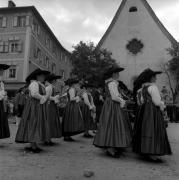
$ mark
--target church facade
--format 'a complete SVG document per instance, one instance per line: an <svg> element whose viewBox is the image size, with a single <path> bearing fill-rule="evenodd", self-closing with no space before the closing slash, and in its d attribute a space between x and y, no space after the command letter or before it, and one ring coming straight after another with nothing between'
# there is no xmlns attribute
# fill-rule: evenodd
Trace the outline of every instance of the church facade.
<svg viewBox="0 0 179 180"><path fill-rule="evenodd" d="M133 82L137 75L139 75L144 69L149 68L156 70L160 70L164 63L170 60L171 58L166 49L170 47L177 42L173 37L167 30L160 21L157 17L152 9L146 0L123 0L113 19L109 27L102 38L98 44L97 48L104 48L112 52L112 55L119 65L126 69L120 74L120 78L131 90L133 87ZM167 77L163 73L158 79L158 84L160 88L165 85L168 86Z"/></svg>

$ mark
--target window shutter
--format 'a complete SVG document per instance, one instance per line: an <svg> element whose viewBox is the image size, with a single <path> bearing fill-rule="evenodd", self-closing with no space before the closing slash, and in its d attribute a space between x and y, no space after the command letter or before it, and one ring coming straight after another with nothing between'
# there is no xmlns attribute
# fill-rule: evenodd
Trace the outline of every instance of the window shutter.
<svg viewBox="0 0 179 180"><path fill-rule="evenodd" d="M5 46L4 51L6 53L8 53L9 49L9 45L8 42L5 42Z"/></svg>
<svg viewBox="0 0 179 180"><path fill-rule="evenodd" d="M30 24L30 16L26 16L26 26L29 26Z"/></svg>
<svg viewBox="0 0 179 180"><path fill-rule="evenodd" d="M20 40L20 38L16 36L15 35L13 40L17 40L15 41Z"/></svg>
<svg viewBox="0 0 179 180"><path fill-rule="evenodd" d="M39 25L38 28L38 32L37 32L39 36L40 34L40 30L41 32L40 27Z"/></svg>
<svg viewBox="0 0 179 180"><path fill-rule="evenodd" d="M2 27L6 27L7 25L7 19L8 18L4 17L3 16Z"/></svg>
<svg viewBox="0 0 179 180"><path fill-rule="evenodd" d="M18 44L18 52L21 52L22 50L22 42L21 40Z"/></svg>
<svg viewBox="0 0 179 180"><path fill-rule="evenodd" d="M10 38L9 36L9 41L13 41L14 39L14 37L12 35Z"/></svg>
<svg viewBox="0 0 179 180"><path fill-rule="evenodd" d="M13 22L13 26L16 27L17 27L17 25L18 17L14 17Z"/></svg>
<svg viewBox="0 0 179 180"><path fill-rule="evenodd" d="M3 51L4 44L2 40L0 43L0 52L4 52Z"/></svg>

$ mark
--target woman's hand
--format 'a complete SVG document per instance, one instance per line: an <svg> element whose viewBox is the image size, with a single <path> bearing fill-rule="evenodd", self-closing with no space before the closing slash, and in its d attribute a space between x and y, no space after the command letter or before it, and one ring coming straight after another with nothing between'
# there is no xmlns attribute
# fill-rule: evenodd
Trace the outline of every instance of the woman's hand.
<svg viewBox="0 0 179 180"><path fill-rule="evenodd" d="M46 96L42 96L40 100L40 104L44 104L47 100L47 97Z"/></svg>
<svg viewBox="0 0 179 180"><path fill-rule="evenodd" d="M121 108L124 108L126 105L126 101L122 100L120 103Z"/></svg>

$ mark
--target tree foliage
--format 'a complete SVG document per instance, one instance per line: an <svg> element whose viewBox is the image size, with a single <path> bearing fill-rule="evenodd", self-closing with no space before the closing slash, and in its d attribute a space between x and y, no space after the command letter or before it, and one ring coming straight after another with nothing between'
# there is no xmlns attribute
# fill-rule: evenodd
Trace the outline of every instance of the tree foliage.
<svg viewBox="0 0 179 180"><path fill-rule="evenodd" d="M172 58L169 62L169 68L171 72L174 76L177 81L179 81L179 44L175 45L171 46L173 47L167 49L167 50L172 57Z"/></svg>
<svg viewBox="0 0 179 180"><path fill-rule="evenodd" d="M169 54L170 54L172 58L171 59L166 66L167 66L167 68L174 78L176 83L175 86L176 87L172 89L172 92L174 100L175 100L176 97L178 93L179 89L179 44L174 44L176 45L173 45L169 48L167 50Z"/></svg>
<svg viewBox="0 0 179 180"><path fill-rule="evenodd" d="M113 54L105 49L97 49L94 44L93 42L86 43L82 41L80 41L79 44L78 44L73 47L74 49L71 55L71 59L73 67L72 72L72 74L77 76L80 79L88 78L87 79L93 78L94 81L98 81L98 82L102 80L104 72L112 65L116 65L116 61L110 56Z"/></svg>

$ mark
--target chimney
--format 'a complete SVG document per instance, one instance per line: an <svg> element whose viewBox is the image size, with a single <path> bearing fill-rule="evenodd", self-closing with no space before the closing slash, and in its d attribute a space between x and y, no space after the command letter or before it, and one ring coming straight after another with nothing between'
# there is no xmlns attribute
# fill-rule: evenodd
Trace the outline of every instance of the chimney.
<svg viewBox="0 0 179 180"><path fill-rule="evenodd" d="M11 8L16 7L16 4L12 1L8 1L8 7Z"/></svg>

